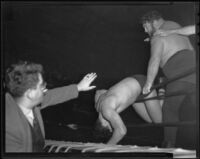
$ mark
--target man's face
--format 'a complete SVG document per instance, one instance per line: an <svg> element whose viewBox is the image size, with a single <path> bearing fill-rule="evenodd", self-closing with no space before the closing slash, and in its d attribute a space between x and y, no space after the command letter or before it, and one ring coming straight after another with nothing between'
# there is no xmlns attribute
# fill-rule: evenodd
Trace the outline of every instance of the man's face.
<svg viewBox="0 0 200 159"><path fill-rule="evenodd" d="M156 30L152 22L145 22L144 24L143 22L143 27L145 31L145 33L147 33L151 38Z"/></svg>
<svg viewBox="0 0 200 159"><path fill-rule="evenodd" d="M32 89L33 96L31 97L33 97L32 100L34 105L37 105L41 103L43 99L44 93L47 91L46 86L46 82L44 82L41 74L38 74L38 76L39 80L35 89Z"/></svg>

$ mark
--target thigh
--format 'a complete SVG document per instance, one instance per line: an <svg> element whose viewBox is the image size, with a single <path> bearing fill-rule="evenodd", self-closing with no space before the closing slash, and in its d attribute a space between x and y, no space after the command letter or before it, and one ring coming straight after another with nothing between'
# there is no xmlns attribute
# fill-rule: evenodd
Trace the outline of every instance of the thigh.
<svg viewBox="0 0 200 159"><path fill-rule="evenodd" d="M164 101L162 112L163 112L163 121L178 121L179 119L179 110L186 96L187 95L178 95L176 96L166 97ZM170 94L170 93L179 91L183 91L185 92L190 91L191 87L191 84L187 82L177 81L176 81L167 85L166 90L166 94Z"/></svg>
<svg viewBox="0 0 200 159"><path fill-rule="evenodd" d="M152 121L152 120L149 115L146 109L146 108L145 104L141 102L142 103L135 103L132 105L137 114L141 117L143 117L141 118L147 122L151 123Z"/></svg>

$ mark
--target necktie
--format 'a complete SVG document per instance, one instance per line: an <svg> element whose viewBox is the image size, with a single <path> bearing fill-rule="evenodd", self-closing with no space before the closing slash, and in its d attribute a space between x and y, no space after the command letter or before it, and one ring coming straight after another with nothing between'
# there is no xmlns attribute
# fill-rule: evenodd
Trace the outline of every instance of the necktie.
<svg viewBox="0 0 200 159"><path fill-rule="evenodd" d="M36 116L35 115L34 113L35 118L34 116L33 123L33 127L34 139L33 143L34 141L33 147L33 151L36 152L42 152L43 150L44 144L44 140L41 130L39 123Z"/></svg>

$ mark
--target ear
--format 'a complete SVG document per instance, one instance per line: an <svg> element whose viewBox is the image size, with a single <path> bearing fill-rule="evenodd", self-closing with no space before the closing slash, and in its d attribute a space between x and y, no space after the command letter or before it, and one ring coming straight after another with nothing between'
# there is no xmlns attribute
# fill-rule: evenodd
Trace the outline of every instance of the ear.
<svg viewBox="0 0 200 159"><path fill-rule="evenodd" d="M35 91L33 89L29 89L25 92L25 96L30 100L34 100L33 99L35 96Z"/></svg>

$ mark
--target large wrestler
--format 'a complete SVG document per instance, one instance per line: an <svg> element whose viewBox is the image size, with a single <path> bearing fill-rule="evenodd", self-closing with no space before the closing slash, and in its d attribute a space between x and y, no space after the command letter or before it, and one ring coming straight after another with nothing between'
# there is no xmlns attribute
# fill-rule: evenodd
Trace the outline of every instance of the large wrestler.
<svg viewBox="0 0 200 159"><path fill-rule="evenodd" d="M145 121L150 122L160 123L162 120L161 106L160 105L159 100L148 100L143 103L135 103L136 100L141 93L142 91L142 87L140 86L144 85L144 83L146 79L146 77L142 75L136 75L132 77L128 77L122 80L107 90L98 90L96 91L95 100L95 107L99 115L98 119L101 125L102 126L107 128L112 132L113 132L111 137L107 143L108 144L117 144L125 135L127 131L126 127L119 114L129 106L132 105L133 107L136 111ZM157 95L155 90L149 94L146 98L152 97Z"/></svg>
<svg viewBox="0 0 200 159"><path fill-rule="evenodd" d="M147 79L145 84L143 88L143 93L145 94L149 92L153 84L159 68L160 67L167 78L171 78L177 76L175 75L181 74L194 67L195 67L195 52L187 36L185 36L178 34L171 34L168 36L158 36L160 35L152 36L159 29L163 30L167 30L178 29L182 27L177 23L172 21L164 20L158 11L153 11L146 14L142 18L142 22L145 32L149 34L150 38L151 48L151 54L148 66L147 73ZM179 110L182 103L186 95L181 96L177 96L169 98L166 98L163 107L163 122L179 122ZM173 82L167 85L166 90L167 94L171 92L181 91L188 91L195 90L196 86L196 74L194 73ZM173 127L174 128L166 127L164 133L165 133L164 137L165 137L164 145L168 147L174 147L175 145L177 128ZM195 103L195 94L192 98L192 102ZM188 94L190 96L189 91Z"/></svg>

